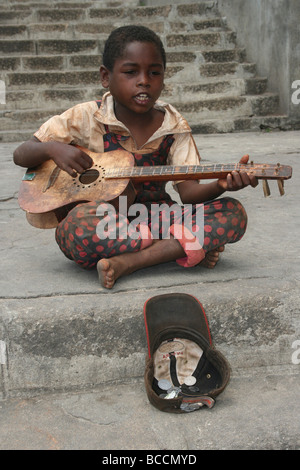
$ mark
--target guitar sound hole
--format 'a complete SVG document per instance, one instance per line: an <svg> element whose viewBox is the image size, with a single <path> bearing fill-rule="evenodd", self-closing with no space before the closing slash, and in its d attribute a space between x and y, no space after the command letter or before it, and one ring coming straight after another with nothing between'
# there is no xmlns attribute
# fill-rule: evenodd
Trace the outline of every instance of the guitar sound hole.
<svg viewBox="0 0 300 470"><path fill-rule="evenodd" d="M92 183L97 180L100 174L98 170L94 169L89 169L91 170L87 170L79 176L79 180L82 184L87 185Z"/></svg>

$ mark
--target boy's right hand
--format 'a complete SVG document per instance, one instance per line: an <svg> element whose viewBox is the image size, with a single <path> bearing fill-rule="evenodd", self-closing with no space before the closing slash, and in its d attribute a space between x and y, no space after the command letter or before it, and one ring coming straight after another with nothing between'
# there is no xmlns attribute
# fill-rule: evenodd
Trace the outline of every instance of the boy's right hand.
<svg viewBox="0 0 300 470"><path fill-rule="evenodd" d="M82 173L92 166L93 162L92 158L76 146L60 142L54 141L42 142L35 137L32 137L31 139L21 144L14 152L14 163L23 167L32 168L37 166L43 163L47 160L52 159L58 167L67 172L73 178L77 176L77 173Z"/></svg>
<svg viewBox="0 0 300 470"><path fill-rule="evenodd" d="M91 157L75 146L71 145L68 145L56 142L54 143L51 153L51 157L58 167L65 171L72 177L76 177L78 173L82 173L93 165L93 161Z"/></svg>

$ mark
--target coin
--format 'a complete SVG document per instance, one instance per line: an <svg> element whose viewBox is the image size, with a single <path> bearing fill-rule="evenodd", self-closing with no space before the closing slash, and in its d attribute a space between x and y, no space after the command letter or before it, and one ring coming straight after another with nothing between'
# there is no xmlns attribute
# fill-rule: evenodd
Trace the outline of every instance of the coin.
<svg viewBox="0 0 300 470"><path fill-rule="evenodd" d="M186 412L192 412L197 410L201 408L204 405L201 403L194 403L188 404L190 403L184 403L184 402L180 405L180 409Z"/></svg>
<svg viewBox="0 0 300 470"><path fill-rule="evenodd" d="M165 398L166 399L172 399L177 397L179 392L177 390L173 389L170 391L168 391L168 393Z"/></svg>
<svg viewBox="0 0 300 470"><path fill-rule="evenodd" d="M178 395L181 390L181 387L177 387L173 386L169 389L168 389L167 393L172 393L170 392L175 391Z"/></svg>
<svg viewBox="0 0 300 470"><path fill-rule="evenodd" d="M165 379L162 379L158 381L158 387L162 390L169 390L172 386L172 385L169 381Z"/></svg>
<svg viewBox="0 0 300 470"><path fill-rule="evenodd" d="M193 376L189 376L185 378L184 383L185 385L189 386L193 386L196 382L197 381L195 377Z"/></svg>

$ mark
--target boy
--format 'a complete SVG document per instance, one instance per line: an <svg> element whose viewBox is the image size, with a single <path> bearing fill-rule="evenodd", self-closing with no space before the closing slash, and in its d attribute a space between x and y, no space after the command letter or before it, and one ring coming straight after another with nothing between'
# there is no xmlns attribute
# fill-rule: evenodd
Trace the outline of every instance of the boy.
<svg viewBox="0 0 300 470"><path fill-rule="evenodd" d="M114 30L106 42L100 74L103 87L109 89L109 93L105 94L101 103L91 102L78 105L59 116L55 116L41 126L33 138L16 149L14 156L15 163L25 167L33 167L51 159L72 177L82 173L93 165L91 157L73 145L65 144L76 144L95 152L104 152L122 148L134 154L136 166L161 165L193 165L199 163L200 158L187 122L173 107L158 100L163 89L166 58L163 46L157 35L147 28L140 26L126 26ZM235 191L250 185L254 187L258 184L256 178L244 172L233 172L225 178L204 184L191 180L177 182L176 187L183 204L194 205L190 218L192 231L178 231L178 226L182 227L182 221L173 215L168 232L168 237L164 236L160 228L158 240L152 238L153 227L151 219L151 211L155 205L166 204L171 207L175 203L165 191L165 182L146 182L136 188L137 192L136 202L143 203L150 212L150 217L138 227L138 234L124 238L117 235L112 239L99 238L96 227L101 220L99 213L100 201L81 204L72 209L56 228L56 240L65 255L83 267L89 269L97 267L100 280L104 287L111 289L118 278L142 268L175 260L183 266L193 266L203 261L209 267L214 267L225 244L237 241L243 236L246 228L246 213L239 202L231 198L214 199L222 195L226 190ZM200 203L202 208L204 202L204 237L197 237L196 215ZM124 220L117 212L115 222L118 227L125 223L129 228L130 220ZM160 213L160 224L163 225L164 213ZM241 163L247 163L248 156L241 158Z"/></svg>

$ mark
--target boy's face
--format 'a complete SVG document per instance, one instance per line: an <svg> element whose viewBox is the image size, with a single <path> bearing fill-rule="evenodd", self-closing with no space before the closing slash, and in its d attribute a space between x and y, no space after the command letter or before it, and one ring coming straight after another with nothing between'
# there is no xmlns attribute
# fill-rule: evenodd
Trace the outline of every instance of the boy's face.
<svg viewBox="0 0 300 470"><path fill-rule="evenodd" d="M139 42L135 41L128 44L125 49L123 56L116 60L112 72L108 70L103 66L100 69L102 84L104 87L109 89L115 101L116 111L128 111L140 114L146 113L152 109L155 102L159 97L163 88L164 72L163 60L159 51L154 44L146 42Z"/></svg>

